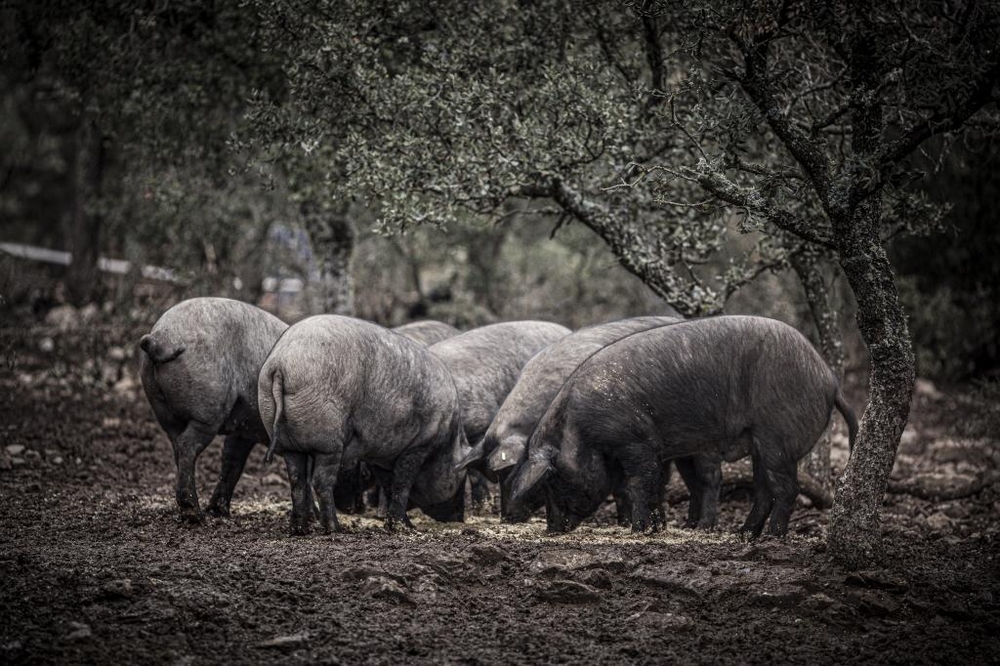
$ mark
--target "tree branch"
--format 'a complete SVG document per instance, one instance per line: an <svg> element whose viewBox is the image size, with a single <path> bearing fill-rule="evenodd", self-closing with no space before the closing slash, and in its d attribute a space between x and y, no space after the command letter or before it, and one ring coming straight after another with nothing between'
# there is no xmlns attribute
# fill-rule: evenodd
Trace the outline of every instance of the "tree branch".
<svg viewBox="0 0 1000 666"><path fill-rule="evenodd" d="M794 127L783 113L778 99L778 95L773 83L767 74L767 42L757 43L752 42L748 43L737 40L743 51L745 64L745 74L738 79L742 88L753 103L763 114L772 130L802 167L825 206L831 187L831 170L822 145Z"/></svg>
<svg viewBox="0 0 1000 666"><path fill-rule="evenodd" d="M718 198L729 203L746 208L763 216L775 226L804 240L831 250L836 248L829 231L819 228L815 228L800 218L774 206L755 191L739 187L720 173L714 172L698 174L697 180L703 188Z"/></svg>
<svg viewBox="0 0 1000 666"><path fill-rule="evenodd" d="M965 99L960 102L949 111L942 111L909 128L897 139L887 144L877 157L877 168L881 182L893 167L906 157L930 137L958 129L973 115L993 100L992 92L1000 77L1000 60L979 74L974 85Z"/></svg>

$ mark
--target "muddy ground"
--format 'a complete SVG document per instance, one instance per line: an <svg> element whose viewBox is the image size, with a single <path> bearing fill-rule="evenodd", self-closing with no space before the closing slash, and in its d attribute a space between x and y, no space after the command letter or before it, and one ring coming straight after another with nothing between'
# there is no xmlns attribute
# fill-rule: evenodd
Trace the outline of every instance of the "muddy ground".
<svg viewBox="0 0 1000 666"><path fill-rule="evenodd" d="M998 535L1000 453L995 439L960 437L973 406L963 388L944 393L922 385L894 475L896 489L918 483L923 495L973 494L950 502L890 493L885 508L886 559L868 571L846 571L825 557L826 513L798 506L788 539L743 542L732 535L749 510L744 493L730 492L718 533L704 534L673 527L652 536L635 536L611 524L610 509L570 535L546 537L542 520L511 528L489 515L472 516L465 524L438 524L420 518L414 533L388 534L374 518L346 518L347 534L294 538L287 535L288 490L281 464L263 465L263 447L254 452L235 496L233 519L212 519L196 527L180 523L172 500L173 467L170 446L129 374L130 352L99 344L94 351L120 362L109 371L98 362L79 372L73 357L57 358L62 338L54 336L56 350L29 331L24 348L8 339L0 386L0 659L3 663L106 662L195 664L212 662L443 663L574 662L615 663L997 663L1000 659L1000 577ZM216 477L221 446L218 440L200 462L200 492L204 504ZM682 500L671 507L674 524L687 509Z"/></svg>

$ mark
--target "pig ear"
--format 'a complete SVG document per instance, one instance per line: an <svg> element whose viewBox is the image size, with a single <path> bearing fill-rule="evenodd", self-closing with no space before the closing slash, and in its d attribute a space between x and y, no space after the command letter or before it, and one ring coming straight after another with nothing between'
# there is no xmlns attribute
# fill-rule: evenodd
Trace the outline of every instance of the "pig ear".
<svg viewBox="0 0 1000 666"><path fill-rule="evenodd" d="M540 484L553 470L552 460L555 450L547 447L530 453L527 459L520 467L512 480L511 495L511 503L516 502L524 497Z"/></svg>
<svg viewBox="0 0 1000 666"><path fill-rule="evenodd" d="M522 436L514 436L503 439L499 444L487 458L487 469L497 472L514 467L522 457L526 448L526 439Z"/></svg>
<svg viewBox="0 0 1000 666"><path fill-rule="evenodd" d="M456 471L461 471L467 468L479 469L483 466L484 456L484 443L482 439L475 445L468 449L455 467Z"/></svg>

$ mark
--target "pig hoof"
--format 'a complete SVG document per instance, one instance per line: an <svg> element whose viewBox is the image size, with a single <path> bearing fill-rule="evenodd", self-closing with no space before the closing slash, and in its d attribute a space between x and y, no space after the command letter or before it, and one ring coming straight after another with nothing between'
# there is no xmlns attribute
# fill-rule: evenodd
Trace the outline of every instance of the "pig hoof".
<svg viewBox="0 0 1000 666"><path fill-rule="evenodd" d="M203 523L204 517L201 511L197 509L186 509L181 511L181 518L182 522L193 525Z"/></svg>
<svg viewBox="0 0 1000 666"><path fill-rule="evenodd" d="M305 536L310 533L310 529L308 525L300 524L292 524L290 531L291 536Z"/></svg>
<svg viewBox="0 0 1000 666"><path fill-rule="evenodd" d="M231 517L231 513L228 506L211 505L207 508L206 513L214 517L219 518L227 518Z"/></svg>
<svg viewBox="0 0 1000 666"><path fill-rule="evenodd" d="M390 517L386 520L386 530L390 532L401 532L414 531L414 527L408 518L405 516L401 519Z"/></svg>

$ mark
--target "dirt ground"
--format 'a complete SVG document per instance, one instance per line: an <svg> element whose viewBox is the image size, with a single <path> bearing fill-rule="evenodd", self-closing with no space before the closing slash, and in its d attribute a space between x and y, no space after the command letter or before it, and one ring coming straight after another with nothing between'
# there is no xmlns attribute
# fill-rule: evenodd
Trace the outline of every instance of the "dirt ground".
<svg viewBox="0 0 1000 666"><path fill-rule="evenodd" d="M465 524L438 524L420 517L415 532L389 535L373 517L345 518L346 534L294 538L287 535L288 490L281 464L264 467L262 446L253 453L233 502L233 519L211 519L196 527L179 523L172 490L174 471L170 447L128 371L132 352L101 348L119 367L86 366L86 382L71 357L58 356L65 337L53 336L55 351L30 332L23 347L8 338L0 385L0 659L3 663L106 662L193 664L214 662L455 663L585 662L592 663L1000 663L999 456L998 440L957 436L972 406L962 388L942 393L924 384L918 392L894 476L897 489L918 482L938 495L960 494L964 483L979 491L954 501L934 501L896 492L888 496L883 514L887 558L871 571L845 571L825 557L826 514L802 505L796 509L789 538L742 542L733 535L749 505L740 493L729 493L718 533L704 534L673 527L652 536L636 536L611 524L609 510L568 536L546 536L542 519L513 528L488 515L471 516ZM200 492L204 506L218 472L221 440L200 459ZM671 507L675 524L687 509L683 501Z"/></svg>

